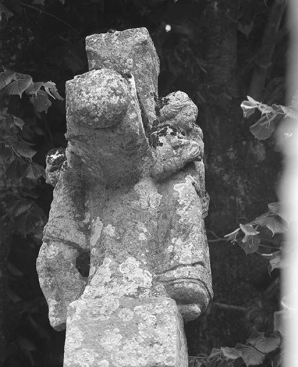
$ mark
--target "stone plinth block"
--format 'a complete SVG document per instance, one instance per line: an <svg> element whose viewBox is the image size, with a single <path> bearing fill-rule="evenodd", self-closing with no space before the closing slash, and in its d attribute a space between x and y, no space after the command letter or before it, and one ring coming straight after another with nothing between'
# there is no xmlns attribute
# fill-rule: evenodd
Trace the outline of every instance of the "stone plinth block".
<svg viewBox="0 0 298 367"><path fill-rule="evenodd" d="M183 322L175 302L171 298L159 297L145 299L121 298L113 301L112 310L108 317L102 315L99 311L102 307L101 299L89 300L79 300L72 303L69 307L68 314L65 355L64 367L80 367L84 366L93 367L184 367L188 366L186 342L183 329Z"/></svg>

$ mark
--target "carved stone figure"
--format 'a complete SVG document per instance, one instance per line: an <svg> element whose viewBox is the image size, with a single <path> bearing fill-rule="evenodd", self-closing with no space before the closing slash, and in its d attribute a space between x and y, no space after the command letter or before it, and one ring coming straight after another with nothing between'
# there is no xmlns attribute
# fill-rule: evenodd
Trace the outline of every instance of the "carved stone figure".
<svg viewBox="0 0 298 367"><path fill-rule="evenodd" d="M49 321L57 331L66 327L66 337L64 366L78 367L187 366L187 350L182 317L186 320L196 319L207 306L212 296L212 288L208 248L203 219L207 215L209 199L205 191L202 132L196 124L197 108L184 92L174 92L159 101L157 87L159 60L147 30L141 28L87 37L86 47L90 71L67 82L67 133L68 145L66 151L50 152L47 158L47 180L55 186L49 220L44 230L43 242L37 262L40 284L49 306Z"/></svg>

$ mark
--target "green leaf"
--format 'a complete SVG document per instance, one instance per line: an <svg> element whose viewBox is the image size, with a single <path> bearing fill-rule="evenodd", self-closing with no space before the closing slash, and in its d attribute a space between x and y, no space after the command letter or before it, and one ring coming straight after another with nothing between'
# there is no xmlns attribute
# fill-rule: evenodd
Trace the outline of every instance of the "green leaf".
<svg viewBox="0 0 298 367"><path fill-rule="evenodd" d="M287 207L279 202L274 202L276 203L272 203L268 204L268 208L270 212L276 215L277 215L287 222L289 222L289 216L287 212Z"/></svg>
<svg viewBox="0 0 298 367"><path fill-rule="evenodd" d="M7 86L15 77L16 73L12 71L8 70L5 69L5 71L0 73L0 90L1 90Z"/></svg>
<svg viewBox="0 0 298 367"><path fill-rule="evenodd" d="M211 360L218 357L223 354L222 350L217 348L213 348L209 356L208 355L208 360Z"/></svg>
<svg viewBox="0 0 298 367"><path fill-rule="evenodd" d="M253 227L253 226L249 224L243 225L244 224L239 224L240 228L243 232L245 235L241 242L243 242L245 243L248 239L249 236L254 236L260 233Z"/></svg>
<svg viewBox="0 0 298 367"><path fill-rule="evenodd" d="M17 218L15 221L15 228L17 232L24 236L34 233L34 231L45 224L45 215L41 209L36 206L34 209L29 212L25 213Z"/></svg>
<svg viewBox="0 0 298 367"><path fill-rule="evenodd" d="M21 97L23 92L31 85L32 81L32 77L29 75L16 73L16 75L17 79L8 84L5 89L5 92L10 95L18 95Z"/></svg>
<svg viewBox="0 0 298 367"><path fill-rule="evenodd" d="M255 218L253 221L249 222L250 225L259 225L264 226L264 224L266 219L269 214L268 212L266 213L265 213L260 216Z"/></svg>
<svg viewBox="0 0 298 367"><path fill-rule="evenodd" d="M289 118L297 120L296 119L298 118L297 111L296 111L289 107L284 107L286 106L279 105L279 106L282 110L285 115L285 117L289 117Z"/></svg>
<svg viewBox="0 0 298 367"><path fill-rule="evenodd" d="M247 100L256 106L256 107L260 105L260 102L257 101L252 98L253 97L247 96Z"/></svg>
<svg viewBox="0 0 298 367"><path fill-rule="evenodd" d="M13 182L15 182L19 180L23 177L24 169L24 165L21 158L17 158L7 167L6 174L9 179Z"/></svg>
<svg viewBox="0 0 298 367"><path fill-rule="evenodd" d="M15 152L19 155L23 157L27 158L31 160L32 158L36 153L36 151L32 150L28 144L24 142L19 141L15 143L10 144Z"/></svg>
<svg viewBox="0 0 298 367"><path fill-rule="evenodd" d="M31 95L37 95L38 92L43 84L43 82L35 82L37 83L32 83L26 90L26 94Z"/></svg>
<svg viewBox="0 0 298 367"><path fill-rule="evenodd" d="M263 140L267 139L271 136L275 129L275 125L274 122L275 116L270 117L270 118L266 115L260 118L257 122L250 127L250 130L253 135L259 140Z"/></svg>
<svg viewBox="0 0 298 367"><path fill-rule="evenodd" d="M262 103L261 102L258 106L259 111L263 114L261 115L268 115L274 113L274 109L272 107Z"/></svg>
<svg viewBox="0 0 298 367"><path fill-rule="evenodd" d="M240 344L237 344L235 348L240 351L241 351L242 355L242 359L243 359L247 367L261 364L264 360L265 359L265 355L254 348L253 347Z"/></svg>
<svg viewBox="0 0 298 367"><path fill-rule="evenodd" d="M274 214L279 215L281 210L281 204L279 202L276 202L268 204L268 208L271 213Z"/></svg>
<svg viewBox="0 0 298 367"><path fill-rule="evenodd" d="M272 233L273 236L277 233L285 233L286 231L286 227L274 213L273 216L271 211L270 211L266 213L265 213L260 216L256 218L249 224L254 225L259 225L265 227L267 227Z"/></svg>
<svg viewBox="0 0 298 367"><path fill-rule="evenodd" d="M25 170L25 176L29 179L35 181L37 181L40 177L44 177L45 179L45 172L44 168L40 165L34 162L29 162Z"/></svg>
<svg viewBox="0 0 298 367"><path fill-rule="evenodd" d="M240 228L243 232L244 233L244 237L239 245L245 252L247 254L256 252L258 250L260 243L260 237L258 236L259 232L251 225L250 224L242 225L244 224L239 224Z"/></svg>
<svg viewBox="0 0 298 367"><path fill-rule="evenodd" d="M188 367L202 367L203 365L204 359L200 357L190 356L189 355L188 360L189 362Z"/></svg>
<svg viewBox="0 0 298 367"><path fill-rule="evenodd" d="M13 154L11 149L9 147L5 146L5 144L0 142L0 155L2 160L6 159L11 158Z"/></svg>
<svg viewBox="0 0 298 367"><path fill-rule="evenodd" d="M227 241L231 241L232 243L237 242L237 239L236 239L238 232L239 234L240 228L237 228L237 229L230 233L224 236L225 237L227 238Z"/></svg>
<svg viewBox="0 0 298 367"><path fill-rule="evenodd" d="M47 112L48 109L52 104L48 97L48 94L45 92L41 90L39 90L36 97L32 96L30 99L30 101L33 105L36 111L39 112Z"/></svg>
<svg viewBox="0 0 298 367"><path fill-rule="evenodd" d="M15 116L13 116L14 122L14 124L20 128L21 129L22 129L25 123L23 120Z"/></svg>
<svg viewBox="0 0 298 367"><path fill-rule="evenodd" d="M221 349L223 353L224 356L229 359L236 359L242 356L242 352L234 348L225 347L221 347Z"/></svg>
<svg viewBox="0 0 298 367"><path fill-rule="evenodd" d="M242 108L243 114L244 117L247 118L254 113L258 106L254 103L249 101L242 101L241 105L239 106Z"/></svg>
<svg viewBox="0 0 298 367"><path fill-rule="evenodd" d="M247 235L246 240L247 241L239 243L240 247L244 250L246 254L248 254L256 252L259 248L260 243L261 241L259 236L257 235Z"/></svg>
<svg viewBox="0 0 298 367"><path fill-rule="evenodd" d="M269 265L268 267L269 275L274 269L279 268L284 268L286 265L284 261L281 257L281 251L277 251L271 254L262 254L262 256L269 260Z"/></svg>
<svg viewBox="0 0 298 367"><path fill-rule="evenodd" d="M21 200L14 201L7 209L8 214L14 219L15 218L25 213L32 207L33 203L32 201L29 201L25 199L19 199Z"/></svg>
<svg viewBox="0 0 298 367"><path fill-rule="evenodd" d="M265 220L264 222L264 226L265 226L272 232L272 236L273 236L277 233L285 233L286 231L286 229L284 225L277 218L272 216L268 216Z"/></svg>
<svg viewBox="0 0 298 367"><path fill-rule="evenodd" d="M261 352L265 354L272 352L280 346L281 340L279 336L264 337L264 333L262 333L254 332L254 335L250 337L247 341L248 343L257 349Z"/></svg>
<svg viewBox="0 0 298 367"><path fill-rule="evenodd" d="M56 98L59 100L63 100L63 99L59 94L57 90L56 85L54 82L49 81L45 83L43 83L43 86L46 92L47 93L53 98L55 99Z"/></svg>

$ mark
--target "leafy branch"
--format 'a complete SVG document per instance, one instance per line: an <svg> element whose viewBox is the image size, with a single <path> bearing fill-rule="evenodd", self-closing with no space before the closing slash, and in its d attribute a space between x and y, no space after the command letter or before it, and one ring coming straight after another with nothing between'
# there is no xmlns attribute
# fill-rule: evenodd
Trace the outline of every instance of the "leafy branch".
<svg viewBox="0 0 298 367"><path fill-rule="evenodd" d="M247 99L241 103L241 109L242 107L244 117L247 118L251 116L256 110L260 111L262 115L260 119L254 124L250 128L251 133L259 140L264 140L269 138L273 133L281 121L283 121L285 118L296 119L298 118L298 113L293 106L288 107L281 105L274 104L271 106L255 100L251 97L247 95Z"/></svg>
<svg viewBox="0 0 298 367"><path fill-rule="evenodd" d="M213 348L210 355L207 357L189 357L189 367L214 367L218 366L225 367L231 367L236 366L242 367L246 366L247 367L259 365L264 362L265 358L270 358L273 367L276 367L280 365L280 355L281 339L280 335L276 333L270 336L265 336L264 333L258 333L255 330L247 340L245 344L238 343L234 348L227 347ZM233 364L237 361L237 364Z"/></svg>
<svg viewBox="0 0 298 367"><path fill-rule="evenodd" d="M8 113L7 109L0 110L0 158L5 168L6 184L8 189L4 199L5 205L5 217L14 223L15 231L24 236L34 233L39 239L42 233L42 229L46 220L46 216L42 210L35 202L36 196L32 190L39 182L42 177L45 177L44 168L31 160L37 152L31 148L31 144L24 139L22 135L22 131L26 122L18 117ZM18 73L7 69L0 73L0 91L1 95L17 95L22 98L23 93L27 94L35 110L38 115L43 112L47 112L52 103L50 98L64 100L58 93L55 83L50 81L46 82L33 82L31 75Z"/></svg>

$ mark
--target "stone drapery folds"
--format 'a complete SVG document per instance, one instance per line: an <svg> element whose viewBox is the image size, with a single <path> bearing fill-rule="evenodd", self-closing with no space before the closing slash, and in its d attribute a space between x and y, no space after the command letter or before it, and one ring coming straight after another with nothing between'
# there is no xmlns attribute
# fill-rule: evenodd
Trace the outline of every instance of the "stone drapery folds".
<svg viewBox="0 0 298 367"><path fill-rule="evenodd" d="M44 230L43 242L37 262L37 268L41 287L49 305L49 320L56 330L66 329L64 367L74 367L187 366L187 350L182 320L194 320L204 311L212 297L212 289L208 247L203 220L207 214L209 199L205 189L203 154L204 149L201 130L195 123L198 109L184 92L175 92L159 100L157 89L159 62L153 43L146 28L87 36L86 47L90 71L66 83L67 133L68 144L64 157L61 151L50 153L47 159L47 180L55 186L49 220Z"/></svg>

